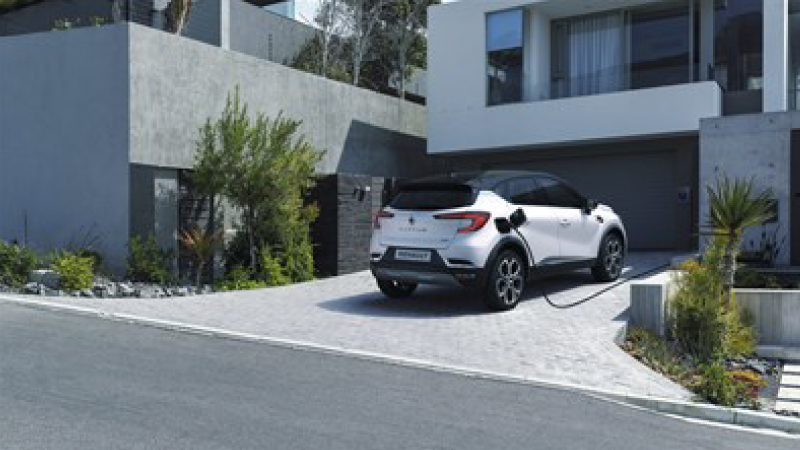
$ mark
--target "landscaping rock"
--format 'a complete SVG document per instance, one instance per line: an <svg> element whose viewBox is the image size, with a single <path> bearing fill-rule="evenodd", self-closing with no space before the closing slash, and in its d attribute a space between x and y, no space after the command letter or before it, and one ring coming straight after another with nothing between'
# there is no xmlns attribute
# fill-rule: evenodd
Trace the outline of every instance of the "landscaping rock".
<svg viewBox="0 0 800 450"><path fill-rule="evenodd" d="M60 277L55 271L51 270L45 270L41 269L39 270L34 270L30 271L28 277L28 281L32 283L36 283L44 286L50 289L58 289L60 282Z"/></svg>
<svg viewBox="0 0 800 450"><path fill-rule="evenodd" d="M128 283L123 282L116 284L116 290L119 296L124 297L134 297L137 293L133 286Z"/></svg>
<svg viewBox="0 0 800 450"><path fill-rule="evenodd" d="M163 291L160 287L154 286L144 285L137 288L135 296L141 298L159 298L165 296Z"/></svg>
<svg viewBox="0 0 800 450"><path fill-rule="evenodd" d="M190 295L190 291L189 288L185 287L179 287L173 289L173 294L176 296L181 296L181 297Z"/></svg>
<svg viewBox="0 0 800 450"><path fill-rule="evenodd" d="M40 283L36 282L29 282L31 283L27 283L24 287L23 292L27 294L37 295L41 295L42 292L44 288Z"/></svg>
<svg viewBox="0 0 800 450"><path fill-rule="evenodd" d="M746 363L746 367L752 370L757 372L763 376L770 374L770 369L768 363L758 360L750 360Z"/></svg>
<svg viewBox="0 0 800 450"><path fill-rule="evenodd" d="M95 295L92 290L86 289L87 290L82 290L78 293L81 297L90 298L95 298Z"/></svg>

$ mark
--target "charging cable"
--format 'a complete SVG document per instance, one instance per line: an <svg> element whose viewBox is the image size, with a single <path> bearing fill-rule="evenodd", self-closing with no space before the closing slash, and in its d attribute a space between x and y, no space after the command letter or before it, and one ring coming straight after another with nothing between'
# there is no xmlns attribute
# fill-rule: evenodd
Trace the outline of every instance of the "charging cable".
<svg viewBox="0 0 800 450"><path fill-rule="evenodd" d="M579 306L592 300L607 292L636 279L660 272L671 266L671 263L665 263L646 270L618 281L577 301L567 304L558 304L553 302L549 297L547 293L544 289L540 290L541 295L551 307L558 309L569 309ZM518 228L509 221L511 228L523 242L528 250L528 254L532 255L531 249L525 237L519 232Z"/></svg>

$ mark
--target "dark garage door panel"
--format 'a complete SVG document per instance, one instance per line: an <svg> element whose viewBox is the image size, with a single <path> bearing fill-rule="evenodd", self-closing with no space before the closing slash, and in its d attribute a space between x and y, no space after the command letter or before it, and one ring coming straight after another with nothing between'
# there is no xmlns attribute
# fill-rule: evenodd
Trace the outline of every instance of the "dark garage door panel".
<svg viewBox="0 0 800 450"><path fill-rule="evenodd" d="M631 248L641 250L676 249L678 231L676 215L677 211L676 161L674 152L652 152L612 155L592 156L577 158L537 160L504 168L522 168L552 173L567 180L587 196L609 205L622 217L628 233Z"/></svg>

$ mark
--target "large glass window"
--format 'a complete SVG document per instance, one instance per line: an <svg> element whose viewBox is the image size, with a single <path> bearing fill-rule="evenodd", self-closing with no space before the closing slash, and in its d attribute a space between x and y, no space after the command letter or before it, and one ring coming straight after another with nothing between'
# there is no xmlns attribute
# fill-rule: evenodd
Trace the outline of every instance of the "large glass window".
<svg viewBox="0 0 800 450"><path fill-rule="evenodd" d="M692 42L696 27L692 20L694 0L676 0L652 5L556 20L552 23L551 86L553 98L589 95L632 89L655 87L689 82L692 78Z"/></svg>
<svg viewBox="0 0 800 450"><path fill-rule="evenodd" d="M486 32L488 72L488 105L495 105L522 101L523 86L524 38L524 9L512 9L488 14L486 22Z"/></svg>
<svg viewBox="0 0 800 450"><path fill-rule="evenodd" d="M791 109L797 109L800 104L798 101L800 90L800 0L790 0L789 5L789 14L790 70L790 79L789 86L790 92L789 98Z"/></svg>
<svg viewBox="0 0 800 450"><path fill-rule="evenodd" d="M763 68L763 0L717 0L715 14L715 78L727 92L754 90L762 90Z"/></svg>
<svg viewBox="0 0 800 450"><path fill-rule="evenodd" d="M686 83L690 81L691 68L690 61L690 45L693 26L690 22L689 5L686 1L673 4L667 4L652 8L633 9L630 14L631 34L631 59L630 86L634 89Z"/></svg>

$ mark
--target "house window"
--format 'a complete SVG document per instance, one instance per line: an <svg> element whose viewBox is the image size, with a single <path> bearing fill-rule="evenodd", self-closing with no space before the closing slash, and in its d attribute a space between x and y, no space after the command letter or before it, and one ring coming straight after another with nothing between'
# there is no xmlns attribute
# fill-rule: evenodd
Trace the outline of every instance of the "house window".
<svg viewBox="0 0 800 450"><path fill-rule="evenodd" d="M796 110L800 104L798 101L800 90L800 0L790 0L789 5L789 52L790 76L789 95L790 107Z"/></svg>
<svg viewBox="0 0 800 450"><path fill-rule="evenodd" d="M655 87L690 82L692 77L692 44L698 45L693 20L693 0L675 0L621 10L616 10L556 20L552 22L551 97L556 98L599 94L624 90Z"/></svg>
<svg viewBox="0 0 800 450"><path fill-rule="evenodd" d="M689 82L693 68L690 60L693 26L688 5L685 1L674 4L657 5L650 7L633 9L630 14L631 40L631 61L630 88L636 89L678 84Z"/></svg>
<svg viewBox="0 0 800 450"><path fill-rule="evenodd" d="M762 90L763 68L763 0L717 0L715 14L715 77L727 92Z"/></svg>
<svg viewBox="0 0 800 450"><path fill-rule="evenodd" d="M487 104L492 105L497 105L518 102L522 101L522 94L524 39L524 9L512 9L488 14L486 24L488 87Z"/></svg>
<svg viewBox="0 0 800 450"><path fill-rule="evenodd" d="M627 40L626 23L626 15L622 10L614 12L577 17L557 21L553 24L552 93L554 98L597 94L618 91L624 88L626 81Z"/></svg>

